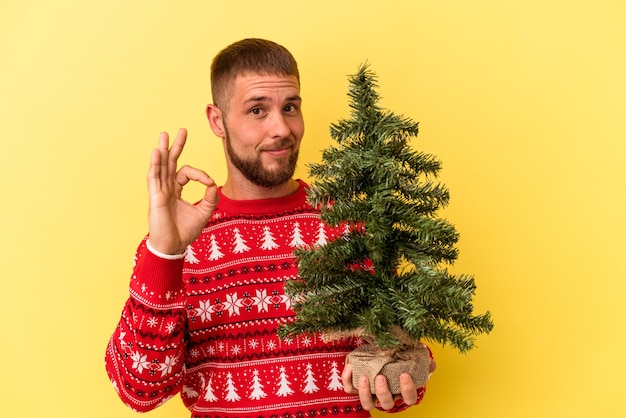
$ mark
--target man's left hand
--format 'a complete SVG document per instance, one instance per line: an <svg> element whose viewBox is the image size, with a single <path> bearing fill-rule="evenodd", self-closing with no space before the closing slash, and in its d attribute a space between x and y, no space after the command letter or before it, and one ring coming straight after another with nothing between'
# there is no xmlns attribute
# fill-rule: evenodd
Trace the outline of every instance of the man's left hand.
<svg viewBox="0 0 626 418"><path fill-rule="evenodd" d="M358 393L362 407L366 410L372 410L378 406L384 410L391 410L401 401L408 406L418 403L418 389L415 385L411 377L407 372L400 375L400 388L401 394L393 395L390 391L385 376L381 375L376 376L375 381L375 396L371 393L369 381L366 376L361 376L358 382L358 387L355 388L352 383L352 369L350 364L346 364L342 373L342 382L346 393L356 394ZM432 374L436 367L434 360L431 360L430 370Z"/></svg>

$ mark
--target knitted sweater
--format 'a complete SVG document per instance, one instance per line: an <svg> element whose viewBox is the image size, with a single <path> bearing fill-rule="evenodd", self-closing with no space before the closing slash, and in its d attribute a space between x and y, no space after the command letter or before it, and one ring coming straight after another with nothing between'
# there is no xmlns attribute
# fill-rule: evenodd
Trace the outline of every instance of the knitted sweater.
<svg viewBox="0 0 626 418"><path fill-rule="evenodd" d="M287 417L349 414L366 417L370 414L361 407L357 396L344 393L340 377L346 354L364 341L349 338L330 343L323 342L319 335L304 335L283 340L277 338L277 329L280 324L293 318L290 300L284 293L284 282L297 277L297 267L293 255L294 248L311 244L321 245L343 232L321 222L316 211L306 202L305 185L302 181L296 194L281 198L251 201L234 201L221 194L217 208L199 237L188 248L184 258L171 260L160 257L149 250L145 240L139 245L130 285L130 294L117 327L107 347L106 366L109 377L120 397L128 406L138 411L147 411L155 408L179 392L184 403L195 417Z"/></svg>

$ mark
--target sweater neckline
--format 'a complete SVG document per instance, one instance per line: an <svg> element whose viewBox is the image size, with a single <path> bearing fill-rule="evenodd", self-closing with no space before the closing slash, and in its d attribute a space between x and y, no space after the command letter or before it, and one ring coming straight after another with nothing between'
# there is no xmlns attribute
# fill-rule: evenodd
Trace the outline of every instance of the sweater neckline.
<svg viewBox="0 0 626 418"><path fill-rule="evenodd" d="M302 179L295 179L299 184L298 189L293 193L284 197L262 199L246 200L236 200L226 197L222 192L221 186L218 188L219 198L217 209L223 211L233 214L270 214L279 213L293 209L306 203L306 189L308 186Z"/></svg>

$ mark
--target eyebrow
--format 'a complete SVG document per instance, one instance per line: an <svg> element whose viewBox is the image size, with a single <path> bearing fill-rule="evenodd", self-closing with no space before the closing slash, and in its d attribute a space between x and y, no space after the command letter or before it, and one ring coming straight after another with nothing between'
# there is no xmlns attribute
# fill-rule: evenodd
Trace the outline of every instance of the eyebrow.
<svg viewBox="0 0 626 418"><path fill-rule="evenodd" d="M248 99L244 101L244 104L266 102L272 100L267 96L256 96ZM302 100L301 96L297 95L293 95L286 98L286 102L293 101L302 101Z"/></svg>

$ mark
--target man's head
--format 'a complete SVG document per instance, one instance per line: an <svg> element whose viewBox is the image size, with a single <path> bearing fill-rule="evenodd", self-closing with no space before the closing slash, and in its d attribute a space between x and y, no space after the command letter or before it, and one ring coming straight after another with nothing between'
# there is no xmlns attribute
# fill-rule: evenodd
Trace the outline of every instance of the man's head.
<svg viewBox="0 0 626 418"><path fill-rule="evenodd" d="M229 46L219 53L214 60L211 73L214 102L206 107L207 117L214 133L223 140L228 170L228 178L222 191L246 187L251 184L278 192L294 185L292 178L297 162L299 147L304 131L304 125L301 104L299 75L295 59L285 48L273 42L259 39L245 39Z"/></svg>
<svg viewBox="0 0 626 418"><path fill-rule="evenodd" d="M240 40L230 45L215 56L211 68L211 83L213 102L224 114L228 113L229 107L229 101L235 79L239 76L249 73L291 76L295 77L299 84L299 73L296 61L290 52L282 46L269 40L254 38Z"/></svg>

